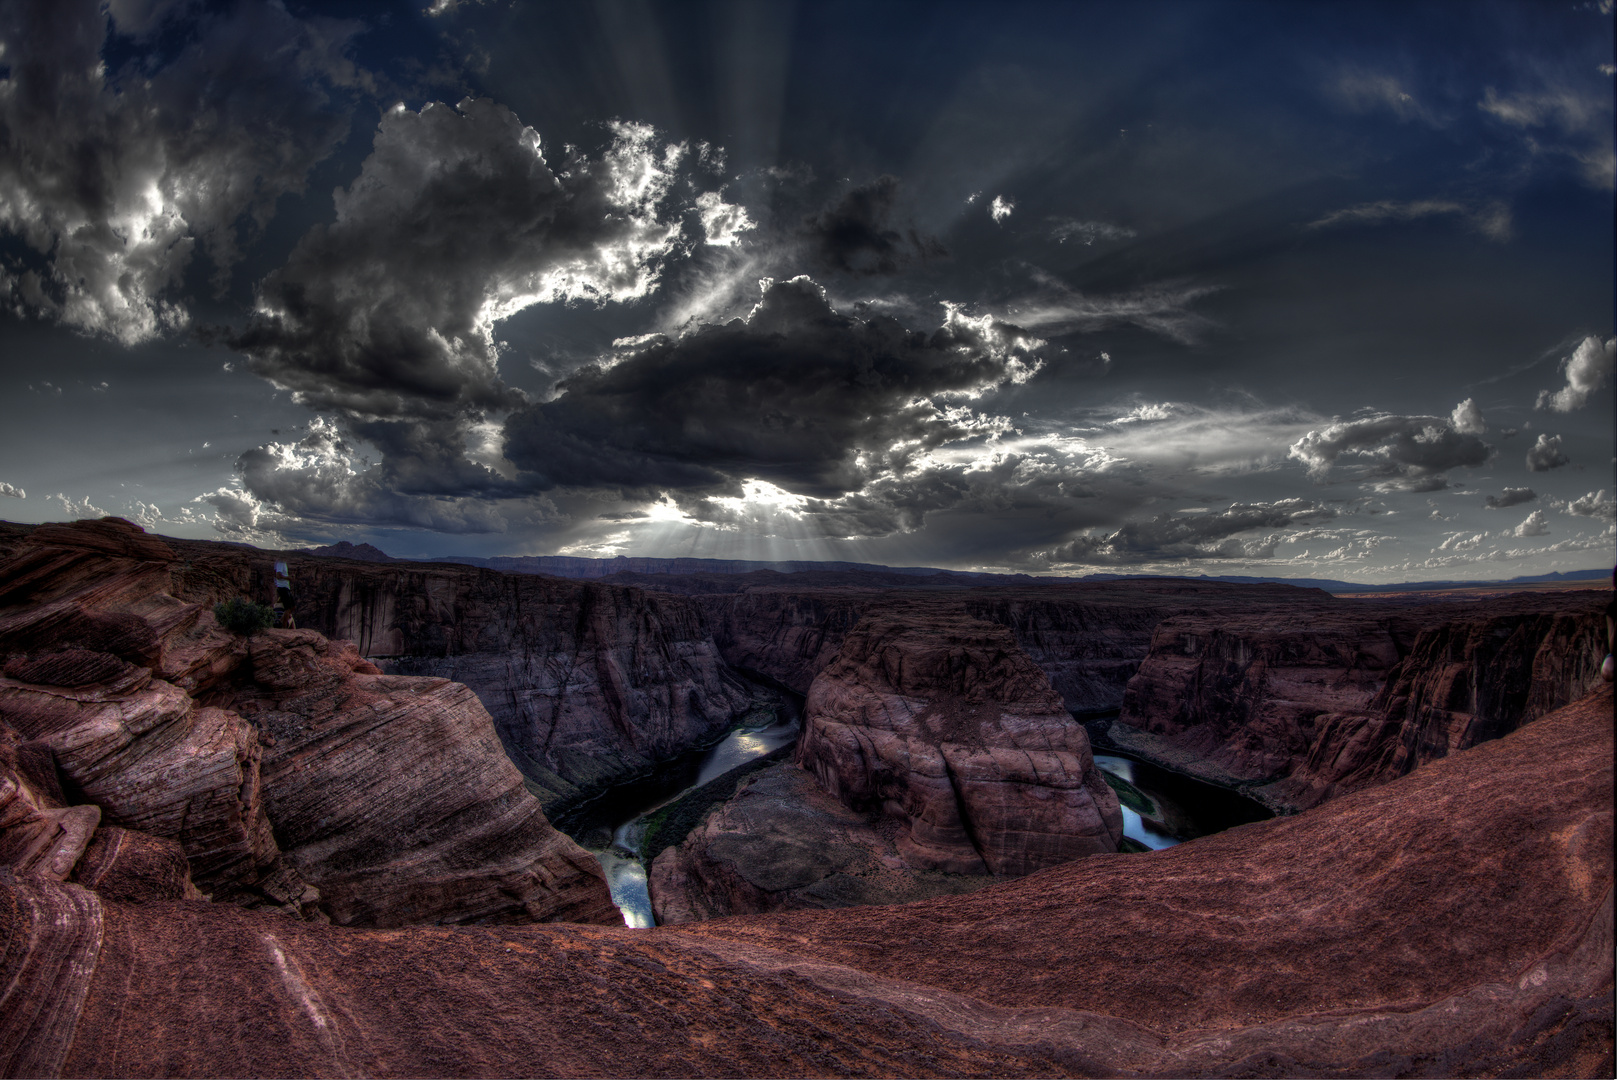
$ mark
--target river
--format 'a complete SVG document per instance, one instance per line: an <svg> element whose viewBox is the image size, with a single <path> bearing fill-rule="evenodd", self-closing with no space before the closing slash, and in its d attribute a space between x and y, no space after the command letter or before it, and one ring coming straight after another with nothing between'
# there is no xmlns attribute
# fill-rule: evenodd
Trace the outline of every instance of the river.
<svg viewBox="0 0 1617 1080"><path fill-rule="evenodd" d="M769 704L774 713L768 722L739 727L711 746L688 753L666 764L655 777L615 787L558 818L556 824L597 857L626 925L641 928L655 926L647 884L647 871L641 856L648 818L727 773L795 742L800 729L798 702L784 695ZM1135 851L1160 850L1240 824L1274 816L1266 808L1240 795L1110 751L1093 756L1122 803L1126 849Z"/></svg>
<svg viewBox="0 0 1617 1080"><path fill-rule="evenodd" d="M798 704L782 694L782 700L770 703L775 714L770 722L737 728L717 743L669 762L654 778L612 788L598 798L558 819L557 825L595 855L603 869L613 898L629 927L655 926L647 884L647 870L640 856L647 818L732 770L794 743L800 730Z"/></svg>

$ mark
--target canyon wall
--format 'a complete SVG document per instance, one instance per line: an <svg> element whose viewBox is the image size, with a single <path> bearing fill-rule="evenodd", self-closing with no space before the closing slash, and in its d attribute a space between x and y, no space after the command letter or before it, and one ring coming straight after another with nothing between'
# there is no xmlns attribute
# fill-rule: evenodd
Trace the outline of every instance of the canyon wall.
<svg viewBox="0 0 1617 1080"><path fill-rule="evenodd" d="M353 646L308 630L267 630L246 638L220 629L211 612L213 599L236 594L232 582L119 519L13 533L0 561L0 740L16 745L14 774L32 761L32 779L12 779L12 809L19 817L13 864L62 881L90 857L95 881L122 881L160 840L182 855L188 882L216 901L357 925L555 920L615 921L618 917L594 859L552 828L501 749L488 714L466 688L442 680L381 675ZM245 557L220 545L215 554L224 562Z"/></svg>
<svg viewBox="0 0 1617 1080"><path fill-rule="evenodd" d="M916 869L1017 876L1085 855L1116 850L1123 831L1118 800L1095 767L1084 728L1074 722L1045 674L1027 658L1005 627L971 618L961 607L940 601L928 607L912 603L874 609L846 636L836 658L817 675L808 694L796 762L813 774L823 789L854 809L880 808L904 825L896 844L906 863Z"/></svg>
<svg viewBox="0 0 1617 1080"><path fill-rule="evenodd" d="M299 625L357 643L360 652L395 674L440 677L471 687L491 715L507 753L551 815L592 791L647 773L658 763L721 735L750 706L750 687L721 660L697 607L685 598L621 587L444 564L376 563L295 555L288 559ZM194 548L195 570L226 578L248 596L265 587L260 576L265 569L213 545Z"/></svg>
<svg viewBox="0 0 1617 1080"><path fill-rule="evenodd" d="M1128 687L1116 723L1095 725L1099 740L1192 775L1242 789L1279 811L1295 811L1341 794L1397 778L1426 762L1508 733L1599 686L1599 663L1605 652L1602 591L1510 595L1481 601L1424 606L1388 605L1362 599L1306 610L1284 607L1218 614L1183 613L1157 625L1148 655Z"/></svg>
<svg viewBox="0 0 1617 1080"><path fill-rule="evenodd" d="M1097 855L959 895L900 905L773 913L652 930L570 925L333 928L203 903L113 901L72 882L0 877L0 938L7 981L0 984L0 1075L205 1075L1028 1076L1612 1076L1612 698L1608 689L1502 737L1432 762L1409 775L1292 817L1257 823L1150 855Z"/></svg>
<svg viewBox="0 0 1617 1080"><path fill-rule="evenodd" d="M1113 712L1122 706L1124 688L1150 650L1153 629L1164 617L1186 610L1209 612L1272 604L1342 603L1317 590L1267 584L1237 584L1169 578L972 588L871 589L856 586L857 575L839 575L827 586L811 587L807 580L828 575L771 575L771 583L743 586L733 582L725 592L701 593L712 579L682 581L675 585L702 607L718 648L726 662L759 671L805 695L817 673L835 657L843 639L873 605L929 604L943 598L964 608L972 617L1008 627L1024 652L1045 671L1069 710L1080 713Z"/></svg>

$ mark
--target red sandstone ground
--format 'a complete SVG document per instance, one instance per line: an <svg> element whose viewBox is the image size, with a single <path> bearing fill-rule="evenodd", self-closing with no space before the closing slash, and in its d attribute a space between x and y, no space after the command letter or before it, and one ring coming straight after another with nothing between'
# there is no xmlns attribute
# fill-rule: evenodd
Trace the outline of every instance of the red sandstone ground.
<svg viewBox="0 0 1617 1080"><path fill-rule="evenodd" d="M1251 825L1150 855L1096 855L966 895L900 906L750 916L653 931L566 926L363 929L323 926L196 902L116 904L75 886L38 881L0 886L0 1071L7 1075L939 1075L1612 1075L1612 695L1608 688L1504 737L1426 764L1408 776L1289 818Z"/></svg>

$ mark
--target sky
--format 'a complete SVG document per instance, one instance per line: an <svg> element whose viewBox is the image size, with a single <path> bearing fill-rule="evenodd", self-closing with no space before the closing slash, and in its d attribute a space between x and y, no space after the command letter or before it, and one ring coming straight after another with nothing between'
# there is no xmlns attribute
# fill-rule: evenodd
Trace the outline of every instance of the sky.
<svg viewBox="0 0 1617 1080"><path fill-rule="evenodd" d="M1613 3L838 3L438 0L393 4L167 0L17 0L0 7L0 519L30 523L117 514L166 535L292 547L352 540L404 557L544 555L822 559L1042 574L1145 573L1322 577L1368 582L1497 578L1611 566L1617 558L1614 466Z"/></svg>

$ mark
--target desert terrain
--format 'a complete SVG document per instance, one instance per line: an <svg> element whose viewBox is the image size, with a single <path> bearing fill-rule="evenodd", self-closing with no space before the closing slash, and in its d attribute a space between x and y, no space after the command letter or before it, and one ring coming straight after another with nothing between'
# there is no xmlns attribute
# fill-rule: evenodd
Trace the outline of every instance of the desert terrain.
<svg viewBox="0 0 1617 1080"><path fill-rule="evenodd" d="M655 574L588 581L445 563L384 562L158 537L120 519L0 528L0 1069L5 1076L387 1075L1610 1076L1613 1068L1613 711L1601 674L1608 591L1583 588L1337 597L1316 589L1165 578L1070 583L891 578L861 571ZM215 620L215 603L272 598L274 558L288 561L296 627L233 634Z"/></svg>

